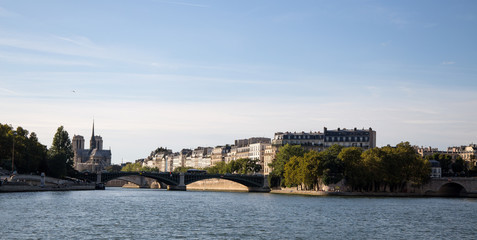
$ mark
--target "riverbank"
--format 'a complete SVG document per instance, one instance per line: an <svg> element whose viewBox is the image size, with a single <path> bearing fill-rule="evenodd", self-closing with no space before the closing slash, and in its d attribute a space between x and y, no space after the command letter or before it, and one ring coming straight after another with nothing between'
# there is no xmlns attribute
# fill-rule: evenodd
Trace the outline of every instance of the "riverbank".
<svg viewBox="0 0 477 240"><path fill-rule="evenodd" d="M65 191L88 190L93 190L97 189L95 184L90 184L68 185L46 186L43 187L34 185L33 185L18 183L9 183L5 184L0 185L0 193L15 192L27 192L50 191Z"/></svg>
<svg viewBox="0 0 477 240"><path fill-rule="evenodd" d="M312 191L298 190L290 188L285 188L283 189L272 189L270 193L275 194L282 194L297 195L320 196L360 196L367 197L365 196L382 197L421 197L425 195L414 193L401 193L379 192L344 192L322 191Z"/></svg>
<svg viewBox="0 0 477 240"><path fill-rule="evenodd" d="M382 192L348 192L326 191L312 191L298 190L295 188L284 188L280 189L272 189L270 193L275 194L299 195L312 196L338 196L361 197L458 197L477 198L477 193L461 193L461 195L453 195L437 193L433 192L421 193L404 193Z"/></svg>

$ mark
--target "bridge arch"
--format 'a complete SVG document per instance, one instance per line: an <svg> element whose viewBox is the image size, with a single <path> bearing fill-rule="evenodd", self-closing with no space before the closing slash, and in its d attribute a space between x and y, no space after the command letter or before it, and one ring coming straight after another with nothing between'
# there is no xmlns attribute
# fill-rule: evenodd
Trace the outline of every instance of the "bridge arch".
<svg viewBox="0 0 477 240"><path fill-rule="evenodd" d="M258 178L254 176L250 176L244 175L243 176L237 175L232 175L224 174L226 175L216 174L209 174L205 175L197 174L192 174L190 175L186 175L185 180L185 185L188 185L192 183L208 179L217 179L228 180L242 185L246 187L262 187L264 179L262 178Z"/></svg>
<svg viewBox="0 0 477 240"><path fill-rule="evenodd" d="M179 178L178 174L160 173L138 172L121 172L117 173L105 173L101 174L101 182L105 183L111 180L116 179L127 176L140 176L148 178L154 179L167 185L178 185L179 183Z"/></svg>
<svg viewBox="0 0 477 240"><path fill-rule="evenodd" d="M439 196L450 197L459 197L466 196L467 192L467 191L464 186L459 183L455 182L449 182L444 184L438 189L437 193Z"/></svg>
<svg viewBox="0 0 477 240"><path fill-rule="evenodd" d="M119 180L123 182L126 182L134 184L138 186L139 187L162 188L164 188L163 189L167 187L167 185L161 182L160 182L156 179L139 175L129 175L127 176L123 176L116 178L115 178L103 183L107 185L108 187L110 182L111 184L111 181Z"/></svg>

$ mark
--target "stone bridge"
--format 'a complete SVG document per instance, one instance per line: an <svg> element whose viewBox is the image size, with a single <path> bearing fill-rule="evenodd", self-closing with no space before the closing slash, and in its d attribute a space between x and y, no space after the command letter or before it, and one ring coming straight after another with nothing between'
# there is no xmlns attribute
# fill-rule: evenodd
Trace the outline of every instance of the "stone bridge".
<svg viewBox="0 0 477 240"><path fill-rule="evenodd" d="M168 190L180 190L185 191L188 184L207 179L223 179L232 181L246 186L250 192L269 192L268 182L265 176L261 175L251 175L229 174L214 174L192 173L178 173L156 172L119 172L115 173L80 173L72 177L89 181L103 184L111 180L127 176L131 176L135 175L154 179L167 185Z"/></svg>
<svg viewBox="0 0 477 240"><path fill-rule="evenodd" d="M423 186L423 194L427 196L433 196L456 197L477 197L477 178L453 177L447 178L434 178L427 184Z"/></svg>

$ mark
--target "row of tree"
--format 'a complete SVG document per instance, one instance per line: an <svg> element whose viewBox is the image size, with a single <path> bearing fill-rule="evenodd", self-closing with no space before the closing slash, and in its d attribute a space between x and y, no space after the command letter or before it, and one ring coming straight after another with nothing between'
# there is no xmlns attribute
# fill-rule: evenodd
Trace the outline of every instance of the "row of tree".
<svg viewBox="0 0 477 240"><path fill-rule="evenodd" d="M219 163L213 166L206 168L207 173L212 174L252 174L260 172L262 168L258 160L254 160L247 158L240 158L242 159L232 160L227 163L223 162L219 162Z"/></svg>
<svg viewBox="0 0 477 240"><path fill-rule="evenodd" d="M221 162L213 166L205 168L199 170L204 170L211 174L228 174L226 173L235 174L252 174L260 172L262 168L258 160L253 160L246 158L241 159L233 160L227 163ZM159 169L157 167L151 168L152 167L143 166L141 162L137 162L135 163L129 163L122 167L120 171L129 172L136 172L140 171L149 172L159 172ZM188 172L186 171L193 168L191 167L178 167L173 170L177 173L184 172ZM111 169L110 172L115 170Z"/></svg>
<svg viewBox="0 0 477 240"><path fill-rule="evenodd" d="M289 187L294 186L300 186L305 189L318 189L320 182L326 185L337 183L343 179L345 180L347 185L355 191L383 191L387 189L391 191L403 191L407 183L419 185L424 183L429 179L430 173L430 165L428 161L420 157L409 143L405 142L399 144L395 147L388 146L380 148L375 148L364 151L360 148L355 147L345 148L335 145L321 152L311 151L307 151L300 146L294 145L286 145L280 148L275 159L272 163L273 170L271 174L271 186L280 185Z"/></svg>
<svg viewBox="0 0 477 240"><path fill-rule="evenodd" d="M49 149L38 141L37 135L33 132L31 133L27 130L19 126L15 129L10 125L0 123L0 167L4 169L24 174L45 172L48 176L57 177L63 177L74 171L73 166L73 152L71 142L67 132L61 125L54 136L52 145Z"/></svg>
<svg viewBox="0 0 477 240"><path fill-rule="evenodd" d="M159 172L159 169L156 167L151 168L151 167L146 166L142 166L142 162L138 162L134 163L128 163L120 169L122 170L120 171L127 172Z"/></svg>

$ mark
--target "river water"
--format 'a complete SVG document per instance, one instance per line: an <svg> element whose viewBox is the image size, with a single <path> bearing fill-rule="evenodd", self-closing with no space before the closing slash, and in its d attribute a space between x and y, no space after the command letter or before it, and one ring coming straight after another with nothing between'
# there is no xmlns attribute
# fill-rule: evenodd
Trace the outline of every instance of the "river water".
<svg viewBox="0 0 477 240"><path fill-rule="evenodd" d="M0 239L477 239L477 199L430 198L316 197L255 193L211 192L199 192L193 191L181 192L147 189L108 188L104 191L35 192L21 193L0 193Z"/></svg>

